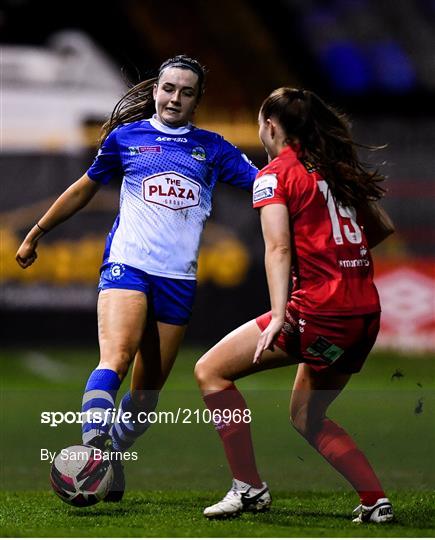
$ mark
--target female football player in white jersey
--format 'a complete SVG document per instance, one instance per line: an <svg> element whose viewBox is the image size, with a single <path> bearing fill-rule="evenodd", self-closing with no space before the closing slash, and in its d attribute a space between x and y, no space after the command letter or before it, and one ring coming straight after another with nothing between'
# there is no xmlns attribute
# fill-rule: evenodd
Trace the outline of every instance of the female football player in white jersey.
<svg viewBox="0 0 435 540"><path fill-rule="evenodd" d="M27 268L36 261L38 241L48 232L87 205L102 185L117 177L122 177L119 213L107 238L101 270L97 313L100 353L99 364L89 377L85 390L82 408L89 416L83 426L83 443L123 452L147 429L148 424L135 421L139 413L153 411L157 405L158 395L170 372L186 329L195 295L197 258L202 230L211 209L212 192L217 180L251 191L257 170L240 151L217 134L197 128L190 123L204 90L204 69L197 60L181 55L165 61L161 66L157 77L134 86L117 104L109 120L103 127L100 149L90 169L61 195L29 232L17 252L16 259L21 268ZM133 367L130 390L121 400L120 409L131 414L130 421L123 421L119 413L113 426L103 420L109 415L92 418L92 412L103 413L114 407L117 392L132 363ZM121 461L114 459L115 479L107 500L116 501L121 499L124 491L124 478Z"/></svg>

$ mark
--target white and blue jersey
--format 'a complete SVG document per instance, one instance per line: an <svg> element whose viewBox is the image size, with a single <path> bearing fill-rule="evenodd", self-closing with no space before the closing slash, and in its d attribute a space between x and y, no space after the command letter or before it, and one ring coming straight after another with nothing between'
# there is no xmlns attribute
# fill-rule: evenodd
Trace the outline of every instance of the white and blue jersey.
<svg viewBox="0 0 435 540"><path fill-rule="evenodd" d="M154 117L121 126L112 131L106 139L87 173L92 180L106 184L115 176L122 176L119 213L107 238L102 266L112 263L121 263L141 270L151 275L179 279L195 279L199 246L204 224L211 211L213 189L218 181L234 185L250 191L258 171L240 151L218 134L198 128L190 124L179 128L166 127Z"/></svg>

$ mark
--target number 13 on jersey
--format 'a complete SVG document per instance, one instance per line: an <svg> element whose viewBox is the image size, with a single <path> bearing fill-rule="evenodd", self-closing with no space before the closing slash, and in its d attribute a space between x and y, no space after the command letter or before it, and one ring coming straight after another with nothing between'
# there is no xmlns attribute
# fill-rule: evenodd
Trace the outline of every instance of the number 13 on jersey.
<svg viewBox="0 0 435 540"><path fill-rule="evenodd" d="M326 181L324 179L316 182L319 189L323 195L327 206L332 226L334 241L335 239L336 244L341 245L344 243L343 234L350 243L355 244L361 243L362 239L362 233L360 228L356 221L356 211L354 207L350 206L344 207L339 204L337 205ZM343 223L343 231L341 231L339 216L349 220L349 224Z"/></svg>

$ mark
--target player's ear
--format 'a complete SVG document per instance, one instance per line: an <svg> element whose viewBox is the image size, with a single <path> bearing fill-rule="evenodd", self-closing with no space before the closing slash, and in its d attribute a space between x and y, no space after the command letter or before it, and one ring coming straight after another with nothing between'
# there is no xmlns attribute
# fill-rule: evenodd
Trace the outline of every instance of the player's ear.
<svg viewBox="0 0 435 540"><path fill-rule="evenodd" d="M153 86L153 98L155 101L157 92L158 84L159 83L154 83Z"/></svg>
<svg viewBox="0 0 435 540"><path fill-rule="evenodd" d="M269 133L272 139L275 138L276 131L276 127L272 120L271 119L267 119L266 122Z"/></svg>

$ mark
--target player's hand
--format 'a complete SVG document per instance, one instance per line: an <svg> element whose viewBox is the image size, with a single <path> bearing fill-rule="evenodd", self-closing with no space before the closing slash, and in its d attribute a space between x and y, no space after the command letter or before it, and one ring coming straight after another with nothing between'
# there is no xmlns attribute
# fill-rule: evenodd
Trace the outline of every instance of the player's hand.
<svg viewBox="0 0 435 540"><path fill-rule="evenodd" d="M24 240L17 252L15 257L18 264L24 269L28 267L34 263L37 257L36 246L37 248L37 242L31 242L27 240Z"/></svg>
<svg viewBox="0 0 435 540"><path fill-rule="evenodd" d="M269 349L273 351L273 345L278 337L284 323L284 319L276 319L272 318L269 324L261 334L258 341L256 350L254 355L253 364L259 364L261 360L262 355L265 350Z"/></svg>

